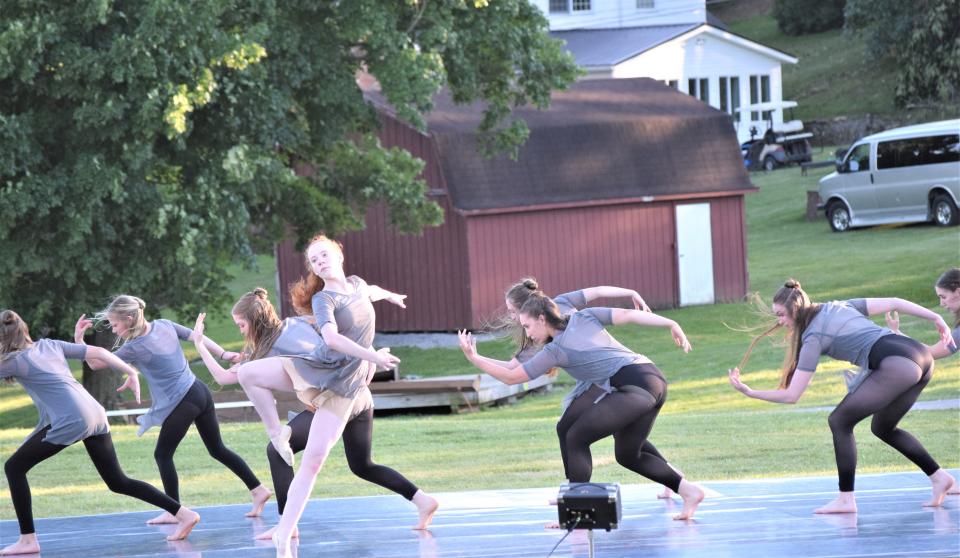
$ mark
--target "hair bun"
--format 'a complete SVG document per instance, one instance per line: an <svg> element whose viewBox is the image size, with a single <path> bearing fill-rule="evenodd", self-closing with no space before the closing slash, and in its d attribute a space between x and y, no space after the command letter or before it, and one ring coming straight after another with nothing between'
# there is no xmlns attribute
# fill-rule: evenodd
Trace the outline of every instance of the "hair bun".
<svg viewBox="0 0 960 558"><path fill-rule="evenodd" d="M538 285L537 281L533 278L525 278L523 281L523 286L530 290L534 291L538 291Z"/></svg>
<svg viewBox="0 0 960 558"><path fill-rule="evenodd" d="M801 289L801 285L800 282L793 279L790 279L785 282L784 287L789 288L797 289Z"/></svg>
<svg viewBox="0 0 960 558"><path fill-rule="evenodd" d="M256 287L252 292L256 297L265 300L268 298L268 293L265 288L260 287Z"/></svg>

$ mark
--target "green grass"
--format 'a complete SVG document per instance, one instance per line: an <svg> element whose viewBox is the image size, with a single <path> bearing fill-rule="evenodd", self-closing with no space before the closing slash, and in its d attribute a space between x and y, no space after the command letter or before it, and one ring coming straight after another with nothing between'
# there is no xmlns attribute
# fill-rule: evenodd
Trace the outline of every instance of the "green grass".
<svg viewBox="0 0 960 558"><path fill-rule="evenodd" d="M613 334L626 345L651 357L670 379L669 398L651 440L692 479L719 479L835 473L825 411L796 412L796 408L837 404L845 390L839 372L845 364L825 359L798 407L769 404L742 397L728 386L725 371L738 362L750 336L726 327L751 324L755 319L746 303L664 310L685 328L695 349L689 355L677 350L665 330L634 327L616 327ZM801 177L796 167L752 176L760 191L747 197L750 285L768 298L789 275L800 280L816 300L866 296L900 296L936 308L932 285L941 271L958 262L958 228L944 229L928 225L877 227L840 234L831 233L825 220L804 221L805 194L827 170ZM557 485L562 477L554 430L561 400L571 381L561 373L559 388L549 395L527 397L517 404L464 415L412 415L377 418L375 458L398 469L428 491ZM79 444L30 471L37 517L148 509L140 502L106 493ZM245 502L243 484L207 455L193 430L176 453L184 503L194 506ZM912 411L902 425L918 436L944 467L960 466L960 419L956 411ZM14 451L29 430L36 417L29 399L19 387L1 387L0 396L0 453L4 458ZM122 465L130 475L160 485L152 457L156 428L138 440L131 425L112 429ZM425 376L474 372L457 349L397 348L405 373ZM223 424L225 442L244 457L266 483L270 480L263 451L267 439L260 424ZM320 497L385 493L381 489L354 479L347 469L340 450L335 448L313 495ZM872 437L866 424L858 426L861 472L913 470L913 465ZM758 388L775 387L783 348L761 342L744 376L747 382ZM921 400L960 398L960 359L938 361L935 376ZM594 445L597 479L643 482L613 463L611 442L606 440ZM239 347L239 338L225 311L223 317L211 316L211 336L233 348ZM263 283L273 292L271 259L263 257L259 277L235 281L236 294ZM904 318L903 330L929 343L936 335L929 323ZM510 352L507 342L482 342L481 353L504 357ZM0 518L14 517L5 485L0 487Z"/></svg>
<svg viewBox="0 0 960 558"><path fill-rule="evenodd" d="M760 43L786 52L799 58L798 64L782 64L783 99L797 101L799 105L795 110L795 117L802 120L825 119L844 116L857 117L868 115L891 116L916 122L956 118L960 112L956 107L946 106L907 110L895 108L893 102L896 83L897 65L891 58L878 60L867 52L864 38L844 34L840 29L793 37L781 33L772 15L766 14L728 23L730 30Z"/></svg>

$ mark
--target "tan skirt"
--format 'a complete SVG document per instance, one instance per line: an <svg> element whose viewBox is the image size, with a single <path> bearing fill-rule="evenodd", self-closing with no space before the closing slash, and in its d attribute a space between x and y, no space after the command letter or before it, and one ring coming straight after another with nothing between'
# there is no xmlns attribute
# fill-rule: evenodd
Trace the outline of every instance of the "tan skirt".
<svg viewBox="0 0 960 558"><path fill-rule="evenodd" d="M354 398L344 397L330 390L326 390L315 387L302 378L290 358L281 358L284 370L290 378L298 398L301 402L315 409L323 409L335 415L345 423L374 407L372 395L368 387L364 387Z"/></svg>

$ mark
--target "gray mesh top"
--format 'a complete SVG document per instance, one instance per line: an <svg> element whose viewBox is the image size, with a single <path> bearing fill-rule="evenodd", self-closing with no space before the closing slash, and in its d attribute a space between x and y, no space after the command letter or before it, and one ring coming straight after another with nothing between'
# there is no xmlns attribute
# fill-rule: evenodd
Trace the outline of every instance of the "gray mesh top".
<svg viewBox="0 0 960 558"><path fill-rule="evenodd" d="M266 356L270 357L279 356L297 356L310 355L317 349L318 345L324 345L323 339L308 317L300 316L283 319L281 331ZM345 360L345 356L339 355Z"/></svg>
<svg viewBox="0 0 960 558"><path fill-rule="evenodd" d="M862 370L848 381L848 388L852 393L871 372L868 368L869 353L875 342L883 336L893 333L890 329L878 325L869 319L865 298L842 301L834 301L822 304L819 312L811 321L802 334L802 345L798 358L797 370L816 371L820 355L825 354L836 359L850 362L859 366Z"/></svg>
<svg viewBox="0 0 960 558"><path fill-rule="evenodd" d="M587 301L583 290L579 290L559 295L553 299L560 311L561 315L566 316L586 307ZM515 358L522 363L527 361L535 355L539 351L541 347L532 342L515 354Z"/></svg>
<svg viewBox="0 0 960 558"><path fill-rule="evenodd" d="M69 445L89 437L109 433L109 428L104 408L89 394L70 372L66 359L85 359L87 346L56 340L40 339L29 348L8 355L0 361L0 378L14 378L22 385L36 405L39 415L38 425L30 436L50 424L50 429L42 440L52 444Z"/></svg>
<svg viewBox="0 0 960 558"><path fill-rule="evenodd" d="M947 347L951 354L955 354L960 348L960 326L956 326L952 331L952 336L954 343L952 346Z"/></svg>
<svg viewBox="0 0 960 558"><path fill-rule="evenodd" d="M649 359L628 349L611 336L603 327L612 324L612 308L589 308L571 314L566 329L561 331L532 358L523 364L524 370L531 379L538 377L554 367L561 367L577 380L575 387L565 398L563 404L564 409L577 397L589 389L591 385L596 385L608 393L613 391L609 380L619 369L627 365L651 363Z"/></svg>
<svg viewBox="0 0 960 558"><path fill-rule="evenodd" d="M364 280L356 276L351 276L346 279L353 291L347 294L319 290L312 298L312 307L318 332L326 323L335 323L339 333L363 348L372 348L375 329L375 313L370 297L369 287ZM323 343L319 343L311 354L302 356L293 355L292 361L301 377L313 386L322 389L328 389L344 397L353 398L367 385L375 370L375 365L371 362L332 351Z"/></svg>
<svg viewBox="0 0 960 558"><path fill-rule="evenodd" d="M151 406L147 413L137 418L139 424L138 437L153 426L161 425L179 403L196 380L195 376L190 369L179 341L189 339L192 330L166 319L159 319L151 322L150 331L146 334L128 341L115 351L116 356L137 368L147 380L150 390Z"/></svg>

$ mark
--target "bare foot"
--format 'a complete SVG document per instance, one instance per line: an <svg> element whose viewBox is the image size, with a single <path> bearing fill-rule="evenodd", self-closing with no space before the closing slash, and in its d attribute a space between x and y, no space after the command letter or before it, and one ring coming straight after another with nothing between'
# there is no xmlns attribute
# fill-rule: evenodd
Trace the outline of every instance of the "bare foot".
<svg viewBox="0 0 960 558"><path fill-rule="evenodd" d="M167 524L175 524L178 522L175 516L165 511L159 515L147 521L146 524L150 525Z"/></svg>
<svg viewBox="0 0 960 558"><path fill-rule="evenodd" d="M276 549L276 558L292 558L292 553L291 547L292 537L282 537L275 531L272 536L271 539Z"/></svg>
<svg viewBox="0 0 960 558"><path fill-rule="evenodd" d="M411 529L418 530L424 530L428 528L438 507L438 503L436 499L418 490L414 496L412 501L417 508L419 518L417 524Z"/></svg>
<svg viewBox="0 0 960 558"><path fill-rule="evenodd" d="M842 492L834 500L822 507L815 509L813 513L820 514L847 513L857 513L857 507L854 492Z"/></svg>
<svg viewBox="0 0 960 558"><path fill-rule="evenodd" d="M705 494L699 486L682 479L678 489L678 494L683 500L683 508L680 513L673 518L676 520L686 520L692 518L698 506L704 498Z"/></svg>
<svg viewBox="0 0 960 558"><path fill-rule="evenodd" d="M177 527L172 535L168 536L166 539L172 541L185 539L200 521L200 515L185 507L181 507L176 516L177 522Z"/></svg>
<svg viewBox="0 0 960 558"><path fill-rule="evenodd" d="M29 534L21 534L17 542L0 550L0 556L31 554L38 554L40 551L40 547L35 533Z"/></svg>
<svg viewBox="0 0 960 558"><path fill-rule="evenodd" d="M947 491L947 495L960 495L960 482L954 482L952 488Z"/></svg>
<svg viewBox="0 0 960 558"><path fill-rule="evenodd" d="M272 540L272 537L278 526L275 526L255 536L255 540ZM295 539L299 538L299 534L298 527L295 526L291 533L291 539Z"/></svg>
<svg viewBox="0 0 960 558"><path fill-rule="evenodd" d="M934 474L929 476L932 484L932 498L923 504L924 507L939 507L950 490L956 486L957 482L951 475L942 469L938 469Z"/></svg>
<svg viewBox="0 0 960 558"><path fill-rule="evenodd" d="M251 491L252 503L252 507L250 511L245 514L245 517L258 517L260 516L265 505L272 495L271 491L262 485L260 485Z"/></svg>
<svg viewBox="0 0 960 558"><path fill-rule="evenodd" d="M657 498L660 499L671 499L674 494L674 492L668 487L664 487L664 489L662 492L657 494Z"/></svg>
<svg viewBox="0 0 960 558"><path fill-rule="evenodd" d="M272 444L286 464L292 467L294 466L294 453L289 443L293 431L289 425L283 425L278 433L270 438Z"/></svg>

